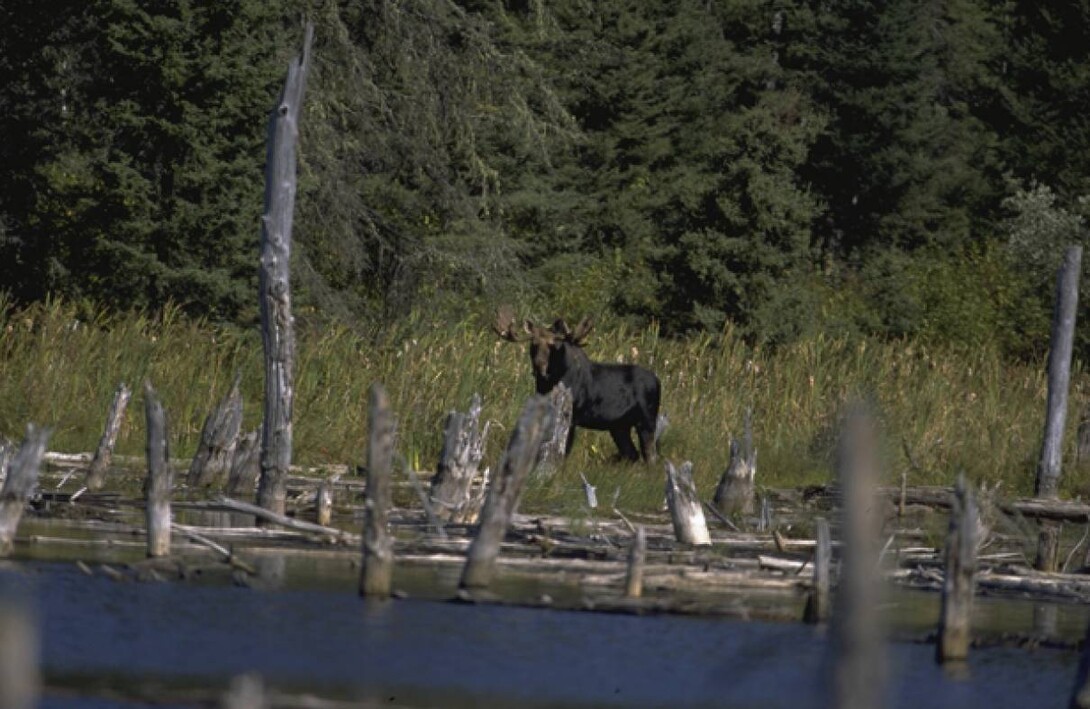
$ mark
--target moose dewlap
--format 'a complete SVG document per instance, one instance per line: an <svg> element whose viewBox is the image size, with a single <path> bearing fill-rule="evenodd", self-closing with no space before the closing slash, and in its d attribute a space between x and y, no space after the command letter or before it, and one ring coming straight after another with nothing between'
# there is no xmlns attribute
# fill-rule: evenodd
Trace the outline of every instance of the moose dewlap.
<svg viewBox="0 0 1090 709"><path fill-rule="evenodd" d="M572 393L572 426L569 430L565 452L570 453L577 427L609 431L622 458L635 461L642 457L647 462L654 462L657 456L655 437L660 400L660 381L654 373L641 366L593 362L582 348L594 325L585 317L573 330L563 319L559 319L549 328L538 326L528 319L523 322L522 332L516 332L516 319L511 308L506 306L498 310L494 330L501 338L511 342L528 342L530 358L538 394L547 394L562 382ZM634 429L639 443L638 453L631 436Z"/></svg>

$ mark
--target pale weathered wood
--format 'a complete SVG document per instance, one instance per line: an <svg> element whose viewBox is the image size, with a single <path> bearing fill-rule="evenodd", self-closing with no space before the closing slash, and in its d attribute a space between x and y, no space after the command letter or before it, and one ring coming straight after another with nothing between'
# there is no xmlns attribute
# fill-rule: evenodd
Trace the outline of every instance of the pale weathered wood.
<svg viewBox="0 0 1090 709"><path fill-rule="evenodd" d="M543 440L551 426L552 406L546 397L535 395L529 399L510 438L498 471L490 482L477 533L467 553L467 558L460 582L461 587L467 589L486 588L491 582L500 547L511 519L515 512L527 478L536 464Z"/></svg>
<svg viewBox="0 0 1090 709"><path fill-rule="evenodd" d="M972 491L967 485L963 474L959 474L955 488L954 503L951 513L944 553L945 574L943 583L936 658L939 663L967 660L970 642L971 618L977 558L978 511Z"/></svg>
<svg viewBox="0 0 1090 709"><path fill-rule="evenodd" d="M115 393L108 413L106 425L87 472L85 484L90 491L98 491L104 486L107 472L111 463L114 450L123 421L125 412L132 394L132 389L122 382Z"/></svg>
<svg viewBox="0 0 1090 709"><path fill-rule="evenodd" d="M560 383L549 392L548 396L553 409L552 416L553 423L551 429L543 442L539 462L536 469L536 476L548 478L558 470L567 454L567 447L572 424L573 408L573 396L571 391L564 383Z"/></svg>
<svg viewBox="0 0 1090 709"><path fill-rule="evenodd" d="M312 533L331 540L348 543L356 540L357 536L332 527L326 527L272 512L259 506L224 497L217 497L215 501L201 506L202 509L220 508L253 515L257 520L304 532ZM199 508L195 505L188 504L188 508Z"/></svg>
<svg viewBox="0 0 1090 709"><path fill-rule="evenodd" d="M438 519L444 522L467 524L476 521L483 503L484 475L479 470L489 429L489 424L480 425L481 400L479 395L474 394L467 413L453 411L448 414L444 428L444 439L436 474L432 479L429 494L431 508ZM482 491L474 495L475 486Z"/></svg>
<svg viewBox="0 0 1090 709"><path fill-rule="evenodd" d="M386 392L380 384L373 384L370 391L370 433L367 464L367 497L364 526L359 592L361 596L379 599L387 598L390 594L394 564L393 543L387 527L389 510L392 504L390 482L395 431L395 424Z"/></svg>
<svg viewBox="0 0 1090 709"><path fill-rule="evenodd" d="M1057 499L1062 467L1062 449L1067 410L1067 405L1081 266L1082 246L1069 246L1065 254L1063 262L1057 274L1056 293L1048 365L1048 390L1044 434L1035 483L1035 493L1039 498ZM1039 570L1052 572L1057 570L1060 532L1056 523L1042 520L1040 527L1036 565Z"/></svg>
<svg viewBox="0 0 1090 709"><path fill-rule="evenodd" d="M233 496L243 493L250 495L254 493L260 472L260 453L261 427L241 437L234 451L225 491L228 496Z"/></svg>
<svg viewBox="0 0 1090 709"><path fill-rule="evenodd" d="M709 546L711 541L703 511L692 476L692 464L688 460L677 470L670 461L666 461L666 497L677 542L698 546Z"/></svg>
<svg viewBox="0 0 1090 709"><path fill-rule="evenodd" d="M38 663L39 653L39 639L36 626L29 610L21 603L8 603L0 600L0 709L32 709L36 706L41 683Z"/></svg>
<svg viewBox="0 0 1090 709"><path fill-rule="evenodd" d="M208 486L217 483L229 472L238 442L243 414L240 386L241 382L241 372L235 377L228 393L206 417L196 452L189 468L186 480L187 486L191 488Z"/></svg>
<svg viewBox="0 0 1090 709"><path fill-rule="evenodd" d="M713 504L719 512L726 516L735 515L750 515L754 514L755 497L756 451L753 445L752 426L752 413L747 409L745 417L744 434L742 443L732 437L729 448L730 458L728 466L719 481L713 497Z"/></svg>
<svg viewBox="0 0 1090 709"><path fill-rule="evenodd" d="M267 147L265 191L265 212L262 218L259 287L265 370L265 391L260 481L257 498L259 505L277 514L284 514L286 498L286 477L290 468L292 453L292 415L294 396L295 335L291 303L290 274L291 237L296 186L296 147L299 129L299 120L310 59L313 25L307 24L302 55L291 62L282 93L269 118Z"/></svg>
<svg viewBox="0 0 1090 709"><path fill-rule="evenodd" d="M16 531L27 503L37 486L41 460L51 431L47 428L39 428L30 423L23 441L8 467L8 473L0 490L0 558L8 556L12 553Z"/></svg>
<svg viewBox="0 0 1090 709"><path fill-rule="evenodd" d="M166 415L150 382L145 382L144 391L147 437L146 452L148 471L144 486L147 533L147 556L152 557L170 556L171 543L171 495L173 483L173 470L169 463L169 454Z"/></svg>
<svg viewBox="0 0 1090 709"><path fill-rule="evenodd" d="M641 525L636 528L636 532L633 536L629 552L627 564L625 586L625 596L629 598L637 598L642 597L644 569L647 549L645 528Z"/></svg>
<svg viewBox="0 0 1090 709"><path fill-rule="evenodd" d="M334 499L333 483L327 479L320 484L316 494L316 523L323 526L328 526L331 524Z"/></svg>
<svg viewBox="0 0 1090 709"><path fill-rule="evenodd" d="M878 572L880 518L876 495L876 484L879 477L877 434L872 416L860 405L852 408L845 417L839 443L837 467L841 496L842 564L833 613L833 707L838 709L875 708L882 706L885 689L886 670L879 613L880 591Z"/></svg>
<svg viewBox="0 0 1090 709"><path fill-rule="evenodd" d="M812 579L813 586L809 594L804 614L805 621L809 623L823 623L828 621L831 609L831 572L832 550L830 531L826 518L816 518L815 523L815 531L816 541Z"/></svg>
<svg viewBox="0 0 1090 709"><path fill-rule="evenodd" d="M11 461L15 453L15 445L5 437L0 436L0 489L4 485L10 466Z"/></svg>

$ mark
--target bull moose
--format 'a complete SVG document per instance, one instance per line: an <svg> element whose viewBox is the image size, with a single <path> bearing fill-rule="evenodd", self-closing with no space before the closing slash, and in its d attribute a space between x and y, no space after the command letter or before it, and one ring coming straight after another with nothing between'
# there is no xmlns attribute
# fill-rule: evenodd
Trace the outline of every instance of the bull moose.
<svg viewBox="0 0 1090 709"><path fill-rule="evenodd" d="M521 333L516 331L514 312L508 307L498 309L494 330L502 339L512 342L529 341L529 353L538 394L548 394L558 383L564 383L572 393L573 411L566 447L567 454L571 451L576 427L609 431L622 458L635 461L640 457L631 439L631 429L635 429L644 461L650 463L657 458L655 437L660 399L660 381L654 373L637 365L592 362L582 347L593 327L590 318L585 318L572 330L563 319L557 319L551 328L541 327L526 318Z"/></svg>

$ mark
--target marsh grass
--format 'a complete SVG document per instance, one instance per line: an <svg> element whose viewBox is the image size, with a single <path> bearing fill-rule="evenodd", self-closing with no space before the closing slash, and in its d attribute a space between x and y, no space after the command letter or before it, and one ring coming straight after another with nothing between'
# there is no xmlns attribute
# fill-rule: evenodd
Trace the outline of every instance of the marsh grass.
<svg viewBox="0 0 1090 709"><path fill-rule="evenodd" d="M661 337L655 327L635 332L621 325L597 330L587 349L594 359L640 363L658 372L663 384L663 409L671 421L660 448L667 458L693 460L697 483L709 495L726 463L729 438L741 434L746 408L752 408L760 485L774 487L822 483L830 480L838 414L845 401L863 396L873 402L886 430L885 475L892 484L906 471L911 484L948 484L960 469L977 480L1002 481L1004 494L1029 494L1043 423L1045 376L1043 364L1006 363L992 350L954 351L910 341L844 340L819 337L773 350L749 348L735 331L676 340ZM80 318L77 307L56 301L21 309L0 303L0 433L17 438L28 421L53 426L52 450L88 451L96 444L113 391L120 380L135 385L150 377L167 408L172 456L192 455L205 414L225 392L235 371L242 371L246 427L258 425L263 387L260 337L258 331L219 327L185 318L173 307L154 317L138 313ZM365 337L344 328L299 327L294 425L295 462L316 466L362 462L366 423L366 390L374 380L385 383L399 421L399 451L416 469L433 470L439 451L444 414L452 408L465 408L474 391L483 395L485 416L494 422L486 460L494 466L532 385L524 350L497 340L482 322L444 323L417 316L376 337ZM580 432L573 455L555 477L530 484L524 506L580 514L584 499L579 470L598 488L598 498L607 511L616 491L620 508L652 511L663 504L662 470L614 463L614 446L606 433ZM1077 364L1073 376L1064 488L1068 494L1083 494L1088 475L1074 465L1074 430L1087 398L1087 375ZM140 395L135 396L118 442L118 453L141 456L145 439Z"/></svg>

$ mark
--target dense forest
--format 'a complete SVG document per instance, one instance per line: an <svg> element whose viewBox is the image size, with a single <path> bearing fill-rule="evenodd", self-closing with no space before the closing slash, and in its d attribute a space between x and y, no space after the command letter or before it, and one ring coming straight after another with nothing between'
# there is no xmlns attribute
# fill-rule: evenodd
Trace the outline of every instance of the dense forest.
<svg viewBox="0 0 1090 709"><path fill-rule="evenodd" d="M317 30L303 121L294 272L301 317L373 328L421 311L461 320L509 300L541 316L590 314L642 323L655 320L666 334L736 326L751 342L775 344L819 333L921 338L1032 357L1047 341L1053 274L1065 243L1087 242L1090 197L1090 0L938 0L920 1L686 0L652 3L623 0L341 0L11 0L0 7L0 285L18 303L58 297L93 308L155 310L170 302L212 320L250 324L256 313L256 263L267 116L308 18Z"/></svg>

